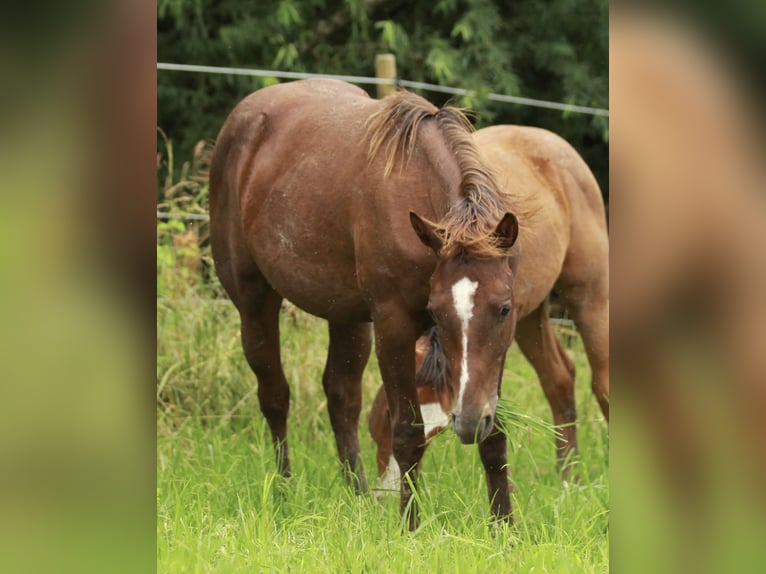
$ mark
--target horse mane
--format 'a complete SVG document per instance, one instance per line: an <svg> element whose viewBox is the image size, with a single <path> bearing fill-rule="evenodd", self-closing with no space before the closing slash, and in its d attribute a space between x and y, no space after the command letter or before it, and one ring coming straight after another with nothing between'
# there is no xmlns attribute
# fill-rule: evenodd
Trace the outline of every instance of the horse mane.
<svg viewBox="0 0 766 574"><path fill-rule="evenodd" d="M416 386L420 387L429 385L433 387L437 394L441 394L444 390L451 392L449 385L449 375L450 371L447 359L437 334L436 327L431 327L428 333L428 337L429 341L428 350L416 375Z"/></svg>
<svg viewBox="0 0 766 574"><path fill-rule="evenodd" d="M460 190L461 200L452 205L440 222L430 222L442 242L440 253L445 256L468 254L474 257L499 257L508 254L498 245L499 241L494 232L497 225L507 210L493 175L483 163L471 136L473 128L464 110L450 106L436 108L421 97L405 90L401 90L381 100L382 108L367 120L367 132L369 140L368 159L375 157L383 146L386 154L384 175L388 177L397 161L407 161L414 151L419 127L423 120L435 120L440 131L457 162L461 175Z"/></svg>

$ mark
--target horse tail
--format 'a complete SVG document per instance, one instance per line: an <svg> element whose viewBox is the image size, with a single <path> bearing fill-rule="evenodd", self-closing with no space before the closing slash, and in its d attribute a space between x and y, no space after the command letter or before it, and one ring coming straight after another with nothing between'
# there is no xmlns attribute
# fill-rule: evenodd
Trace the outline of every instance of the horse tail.
<svg viewBox="0 0 766 574"><path fill-rule="evenodd" d="M416 387L431 385L439 395L444 391L452 393L449 384L449 366L441 344L435 327L431 327L427 334L428 338L428 349L421 365L416 374Z"/></svg>

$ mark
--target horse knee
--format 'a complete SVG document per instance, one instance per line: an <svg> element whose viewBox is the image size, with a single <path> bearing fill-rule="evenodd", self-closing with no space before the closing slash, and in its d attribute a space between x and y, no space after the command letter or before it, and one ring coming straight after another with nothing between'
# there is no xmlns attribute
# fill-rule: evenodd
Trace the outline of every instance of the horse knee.
<svg viewBox="0 0 766 574"><path fill-rule="evenodd" d="M502 471L507 465L507 441L505 435L500 432L496 432L479 444L479 450L481 459L484 467L487 472L493 472Z"/></svg>
<svg viewBox="0 0 766 574"><path fill-rule="evenodd" d="M423 455L425 450L425 437L422 426L414 426L407 423L396 425L394 429L392 445L395 458L403 469L416 467Z"/></svg>
<svg viewBox="0 0 766 574"><path fill-rule="evenodd" d="M243 350L249 366L258 379L259 383L267 381L274 376L274 350L268 347L264 338L248 334L243 331L242 338ZM277 359L277 365L279 365L279 356L278 349L276 353Z"/></svg>
<svg viewBox="0 0 766 574"><path fill-rule="evenodd" d="M327 401L328 412L333 430L337 437L341 437L341 441L350 440L348 437L356 437L359 418L361 410L361 396L360 392L354 392L354 389L347 384L342 384L338 381L334 381L330 384L326 384L324 388Z"/></svg>
<svg viewBox="0 0 766 574"><path fill-rule="evenodd" d="M331 409L337 406L344 404L344 399L346 398L344 390L344 386L336 381L325 378L323 381L323 387L329 408Z"/></svg>
<svg viewBox="0 0 766 574"><path fill-rule="evenodd" d="M567 418L574 417L574 367L572 370L566 369L561 369L553 376L549 378L543 384L544 391L553 409L562 412Z"/></svg>
<svg viewBox="0 0 766 574"><path fill-rule="evenodd" d="M286 383L275 385L264 385L259 382L258 391L258 396L260 408L265 417L270 421L277 419L286 419L289 408L290 391Z"/></svg>

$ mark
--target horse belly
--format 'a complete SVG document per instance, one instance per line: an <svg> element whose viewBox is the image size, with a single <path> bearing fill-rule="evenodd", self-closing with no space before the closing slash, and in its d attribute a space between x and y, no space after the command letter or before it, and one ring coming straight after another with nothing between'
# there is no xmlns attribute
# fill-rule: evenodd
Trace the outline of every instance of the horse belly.
<svg viewBox="0 0 766 574"><path fill-rule="evenodd" d="M286 259L281 266L269 268L264 274L270 285L282 296L306 312L333 322L360 322L371 321L369 309L359 290L351 290L344 284L344 280L335 273L327 273L322 269L315 266L307 269L302 261ZM304 267L299 275L293 272L300 266Z"/></svg>
<svg viewBox="0 0 766 574"><path fill-rule="evenodd" d="M370 311L358 285L353 244L348 237L348 232L340 233L335 227L338 223L304 213L302 217L294 217L295 209L283 208L273 210L267 201L253 225L248 238L250 247L259 269L274 290L305 311L333 322L357 322L370 320ZM283 198L290 204L289 197L286 193Z"/></svg>

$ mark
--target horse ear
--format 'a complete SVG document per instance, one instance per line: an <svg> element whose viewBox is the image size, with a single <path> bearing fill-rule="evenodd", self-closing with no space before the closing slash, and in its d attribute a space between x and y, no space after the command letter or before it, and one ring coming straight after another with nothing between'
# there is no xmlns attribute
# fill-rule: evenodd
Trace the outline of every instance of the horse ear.
<svg viewBox="0 0 766 574"><path fill-rule="evenodd" d="M434 224L428 221L423 219L415 213L410 210L410 221L413 228L423 244L431 249L435 252L438 252L442 246L442 241L436 233Z"/></svg>
<svg viewBox="0 0 766 574"><path fill-rule="evenodd" d="M510 249L516 241L518 234L518 222L516 217L510 212L507 212L500 221L495 230L494 235L497 240L498 247L504 250Z"/></svg>

